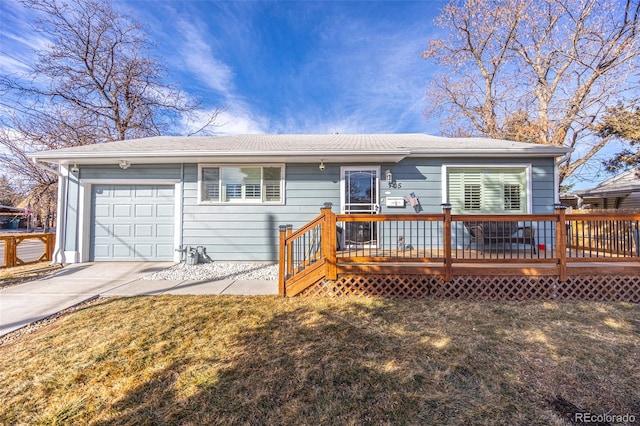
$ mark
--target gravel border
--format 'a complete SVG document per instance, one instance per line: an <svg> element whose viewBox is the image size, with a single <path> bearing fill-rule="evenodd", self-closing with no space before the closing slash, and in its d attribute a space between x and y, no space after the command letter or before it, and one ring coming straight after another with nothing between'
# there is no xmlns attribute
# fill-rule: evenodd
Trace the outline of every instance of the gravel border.
<svg viewBox="0 0 640 426"><path fill-rule="evenodd" d="M194 265L187 265L184 263L180 263L163 270L155 272L140 279L144 280L222 280L226 279L243 280L278 280L278 264L264 263L248 263L226 262L213 262Z"/></svg>

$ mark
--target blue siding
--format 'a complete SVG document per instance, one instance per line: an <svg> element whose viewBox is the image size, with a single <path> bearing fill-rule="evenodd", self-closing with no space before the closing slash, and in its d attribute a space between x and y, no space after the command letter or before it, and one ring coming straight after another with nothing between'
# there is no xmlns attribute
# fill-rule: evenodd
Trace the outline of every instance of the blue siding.
<svg viewBox="0 0 640 426"><path fill-rule="evenodd" d="M489 167L493 165L531 164L531 187L527 189L531 191L532 209L530 213L539 214L553 213L554 195L554 160L549 158L533 159L529 160L521 159L477 159L447 158L409 158L397 164L383 164L380 169L383 177L386 169L391 170L395 184L402 188L390 188L382 177L380 192L381 196L381 213L416 213L415 209L406 202L404 208L386 207L383 197L404 197L414 192L420 201L420 213L439 213L443 211L441 207L443 186L442 177L442 165L485 166ZM423 240L442 239L442 226L434 227L434 232L437 228L437 235L431 235L431 229L413 234L413 238L408 237L410 232L394 232L390 235L384 235L384 243L393 247L397 242L397 237L401 235L405 238L405 243L415 246L422 246ZM452 228L452 240L462 241L462 233L466 232L460 222ZM553 237L547 234L548 241Z"/></svg>
<svg viewBox="0 0 640 426"><path fill-rule="evenodd" d="M291 223L296 230L318 215L324 202L333 202L335 212L339 210L340 194L339 167L328 166L324 172L319 172L317 164L294 164L285 166L285 205L246 205L198 204L198 187L197 164L186 164L184 168L183 244L193 246L204 245L210 257L215 260L276 261L278 256L278 225Z"/></svg>
<svg viewBox="0 0 640 426"><path fill-rule="evenodd" d="M531 176L532 206L532 213L537 214L553 213L554 199L554 160L550 158L533 159L529 160L521 159L474 159L452 158L409 158L397 164L382 164L380 173L384 176L385 169L391 170L395 183L400 184L402 188L388 188L387 182L381 181L381 197L404 197L413 192L419 198L423 213L437 213L441 212L443 182L442 181L442 165L466 165L470 166L524 164L532 164ZM405 208L387 208L381 198L381 213L415 213L414 208L406 204Z"/></svg>
<svg viewBox="0 0 640 426"><path fill-rule="evenodd" d="M278 254L278 225L291 223L296 230L318 215L324 202L334 203L333 211L338 213L340 209L340 166L348 166L353 164L327 164L324 171L318 171L318 163L306 164L290 164L285 166L285 205L244 205L198 204L198 164L188 164L150 165L133 165L127 170L120 169L117 164L97 166L82 166L80 174L81 179L179 179L183 180L182 207L182 246L204 246L213 260L261 261L276 261ZM384 197L404 197L413 192L420 200L423 213L440 213L442 200L442 164L463 165L532 164L532 213L553 213L554 193L554 159L473 159L451 158L409 158L397 164L380 164L380 201L382 213L415 213L414 208L407 203L404 208L386 208ZM77 185L69 181L68 227L65 247L69 250L77 249ZM383 176L387 169L391 170L395 182L401 188L389 188ZM216 160L206 159L212 163Z"/></svg>
<svg viewBox="0 0 640 426"><path fill-rule="evenodd" d="M80 178L83 179L172 179L181 179L181 164L134 164L125 170L121 169L116 163L111 165L83 165L80 169Z"/></svg>

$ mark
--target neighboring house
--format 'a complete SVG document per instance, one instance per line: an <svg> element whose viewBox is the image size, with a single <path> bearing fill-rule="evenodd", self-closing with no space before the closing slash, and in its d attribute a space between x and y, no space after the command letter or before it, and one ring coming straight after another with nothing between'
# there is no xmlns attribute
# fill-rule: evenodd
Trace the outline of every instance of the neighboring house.
<svg viewBox="0 0 640 426"><path fill-rule="evenodd" d="M17 227L18 222L15 221L22 219L23 212L22 208L0 205L0 229L4 229L13 227Z"/></svg>
<svg viewBox="0 0 640 426"><path fill-rule="evenodd" d="M604 181L594 188L572 192L561 196L561 201L569 206L580 209L613 209L621 211L640 211L640 165L624 172Z"/></svg>
<svg viewBox="0 0 640 426"><path fill-rule="evenodd" d="M327 135L246 135L226 137L155 137L60 149L32 154L35 162L60 164L56 262L154 260L179 260L178 247L202 245L213 260L253 261L276 261L278 256L278 224L293 224L295 230L317 216L323 203L332 202L335 213L440 213L442 203L451 202L454 213L551 213L558 198L557 161L569 148L478 138L446 138L417 134L331 134Z"/></svg>

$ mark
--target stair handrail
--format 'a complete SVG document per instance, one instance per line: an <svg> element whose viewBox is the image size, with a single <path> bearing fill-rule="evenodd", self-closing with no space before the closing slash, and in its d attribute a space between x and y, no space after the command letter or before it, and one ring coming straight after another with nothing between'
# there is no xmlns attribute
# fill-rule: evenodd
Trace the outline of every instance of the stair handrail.
<svg viewBox="0 0 640 426"><path fill-rule="evenodd" d="M280 235L279 260L279 295L287 296L287 289L299 279L306 278L311 270L323 267L324 271L321 278L335 279L337 275L336 260L336 226L335 215L331 210L331 203L326 203L321 209L321 214L296 231L292 233L292 225L280 225L279 229ZM311 245L309 252L303 254L301 259L296 259L294 248L295 242L311 232L315 232L313 243L315 251L311 254ZM316 240L319 234L319 241Z"/></svg>

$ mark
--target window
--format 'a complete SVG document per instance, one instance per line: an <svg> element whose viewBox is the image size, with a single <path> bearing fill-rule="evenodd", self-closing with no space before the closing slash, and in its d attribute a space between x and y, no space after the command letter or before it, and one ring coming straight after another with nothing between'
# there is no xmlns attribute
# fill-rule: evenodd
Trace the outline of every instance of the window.
<svg viewBox="0 0 640 426"><path fill-rule="evenodd" d="M521 208L521 188L519 184L505 184L504 187L504 202L505 210L512 210L519 211Z"/></svg>
<svg viewBox="0 0 640 426"><path fill-rule="evenodd" d="M204 202L225 203L243 203L247 202L264 203L282 203L282 198L283 166L200 166L200 201Z"/></svg>
<svg viewBox="0 0 640 426"><path fill-rule="evenodd" d="M219 180L220 173L219 172L219 168L202 168L202 200L219 200L220 195Z"/></svg>
<svg viewBox="0 0 640 426"><path fill-rule="evenodd" d="M528 170L527 166L517 167L505 167L495 166L491 167L471 166L445 166L447 183L446 201L452 205L452 212L461 214L468 213L488 214L505 213L514 213L523 214L527 213L527 176Z"/></svg>
<svg viewBox="0 0 640 426"><path fill-rule="evenodd" d="M481 186L478 184L464 184L464 210L481 210Z"/></svg>

